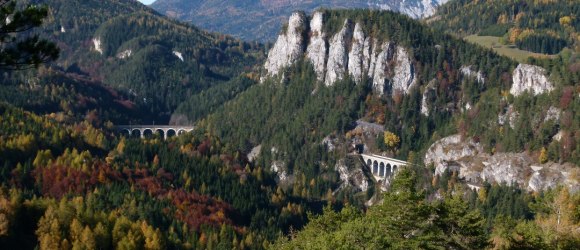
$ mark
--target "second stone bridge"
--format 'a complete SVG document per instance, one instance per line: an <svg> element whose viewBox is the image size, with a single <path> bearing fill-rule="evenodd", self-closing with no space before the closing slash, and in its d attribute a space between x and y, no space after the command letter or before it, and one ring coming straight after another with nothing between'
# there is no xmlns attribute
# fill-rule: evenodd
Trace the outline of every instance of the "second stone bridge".
<svg viewBox="0 0 580 250"><path fill-rule="evenodd" d="M114 127L123 134L136 137L144 138L151 135L151 136L156 133L166 139L173 136L180 135L187 132L191 132L194 128L193 126L164 125L118 125Z"/></svg>
<svg viewBox="0 0 580 250"><path fill-rule="evenodd" d="M397 171L401 167L409 165L408 162L383 156L371 154L359 154L363 159L363 161L366 165L371 171L376 180L382 180L386 178L391 178Z"/></svg>

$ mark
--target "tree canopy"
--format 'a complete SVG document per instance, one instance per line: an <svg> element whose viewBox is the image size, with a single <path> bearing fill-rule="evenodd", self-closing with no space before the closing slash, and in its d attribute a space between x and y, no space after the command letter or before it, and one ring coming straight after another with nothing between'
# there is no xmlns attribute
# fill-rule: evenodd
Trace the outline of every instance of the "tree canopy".
<svg viewBox="0 0 580 250"><path fill-rule="evenodd" d="M59 48L53 43L40 37L32 32L33 29L40 26L43 20L48 14L48 10L46 6L30 5L20 8L15 0L0 0L0 69L23 69L31 67L36 67L41 64L57 59L59 55Z"/></svg>

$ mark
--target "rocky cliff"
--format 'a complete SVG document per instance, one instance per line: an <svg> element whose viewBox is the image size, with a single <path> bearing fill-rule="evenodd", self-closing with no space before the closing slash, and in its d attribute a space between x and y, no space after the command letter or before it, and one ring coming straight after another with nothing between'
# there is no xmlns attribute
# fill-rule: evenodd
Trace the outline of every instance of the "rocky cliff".
<svg viewBox="0 0 580 250"><path fill-rule="evenodd" d="M363 75L365 70L368 66L368 52L365 58L365 53L368 49L368 41L365 45L365 39L365 35L362 29L362 25L358 23L355 25L351 49L348 55L348 71L356 83L359 84L362 82Z"/></svg>
<svg viewBox="0 0 580 250"><path fill-rule="evenodd" d="M345 21L343 26L339 33L335 34L330 41L329 53L327 62L325 84L330 87L334 82L343 78L347 71L348 63L349 60L348 53L347 43L352 40L352 25L348 19Z"/></svg>
<svg viewBox="0 0 580 250"><path fill-rule="evenodd" d="M528 91L533 95L537 95L549 92L553 90L554 88L553 84L549 81L545 75L545 69L538 66L525 64L519 64L517 68L512 72L513 80L513 84L510 93L515 96L520 96L523 92Z"/></svg>
<svg viewBox="0 0 580 250"><path fill-rule="evenodd" d="M326 66L328 45L327 44L326 34L323 31L323 14L319 12L314 13L311 21L310 26L312 34L310 38L310 42L307 48L307 56L309 61L313 64L315 72L316 72L318 81L322 82L324 79Z"/></svg>
<svg viewBox="0 0 580 250"><path fill-rule="evenodd" d="M471 78L474 78L478 83L483 84L485 83L485 78L482 72L473 70L473 66L464 66L460 68L460 71L463 76Z"/></svg>
<svg viewBox="0 0 580 250"><path fill-rule="evenodd" d="M366 192L374 184L372 180L372 174L368 172L368 169L363 166L359 158L355 156L351 156L344 159L340 159L336 164L335 169L338 172L340 180L340 185L336 192L349 188L357 192Z"/></svg>
<svg viewBox="0 0 580 250"><path fill-rule="evenodd" d="M309 25L305 15L298 13L293 13L289 20L287 30L279 36L273 48L269 51L268 58L264 66L266 72L262 78L279 75L282 70L304 57L313 65L318 81L324 82L326 86L332 86L335 82L349 77L357 84L362 83L364 75L367 75L374 89L379 95L401 93L408 93L416 81L413 59L406 48L389 41L379 42L379 38L367 36L364 32L364 26L360 23L354 23L348 19L344 20L342 28L335 34L326 34L324 30L324 17L322 12L314 12Z"/></svg>
<svg viewBox="0 0 580 250"><path fill-rule="evenodd" d="M454 135L442 139L434 143L428 150L425 156L424 162L428 165L433 164L435 168L435 174L439 175L443 173L447 170L454 171L458 171L460 178L464 178L468 183L479 184L485 181L492 183L505 183L510 185L515 183L531 191L540 191L555 187L559 185L565 185L573 191L580 191L580 182L579 178L580 170L571 163L562 163L564 164L550 162L542 164L538 163L533 157L524 152L520 153L500 153L490 154L485 152L480 144L468 139L462 139L460 135Z"/></svg>
<svg viewBox="0 0 580 250"><path fill-rule="evenodd" d="M273 47L270 51L264 67L267 71L269 75L277 75L281 69L287 67L295 62L304 54L305 42L305 38L302 32L305 28L305 23L306 19L303 13L295 13L291 15L286 32L279 35L277 40Z"/></svg>

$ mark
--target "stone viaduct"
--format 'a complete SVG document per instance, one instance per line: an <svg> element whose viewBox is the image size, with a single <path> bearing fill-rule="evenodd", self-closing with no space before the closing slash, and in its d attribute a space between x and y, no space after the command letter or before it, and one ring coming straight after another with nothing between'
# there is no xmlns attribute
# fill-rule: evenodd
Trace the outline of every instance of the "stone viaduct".
<svg viewBox="0 0 580 250"><path fill-rule="evenodd" d="M363 161L370 170L377 181L385 179L390 178L395 175L395 174L399 168L410 164L404 161L399 160L383 156L371 154L360 154L363 160Z"/></svg>
<svg viewBox="0 0 580 250"><path fill-rule="evenodd" d="M195 128L191 126L165 125L118 125L114 127L123 134L129 136L144 138L147 136L151 136L155 133L161 134L165 140L170 137L183 134L183 133L190 132Z"/></svg>

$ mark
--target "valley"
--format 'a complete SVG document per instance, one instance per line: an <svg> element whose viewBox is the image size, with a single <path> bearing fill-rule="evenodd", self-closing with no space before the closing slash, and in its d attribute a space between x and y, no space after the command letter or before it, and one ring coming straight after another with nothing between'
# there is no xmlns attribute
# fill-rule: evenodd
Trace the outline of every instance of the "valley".
<svg viewBox="0 0 580 250"><path fill-rule="evenodd" d="M487 3L473 0L421 1L202 1L158 0L149 7L133 0L0 0L0 32L0 59L0 249L503 249L575 249L580 243L580 55L576 11L580 6L572 1L497 0Z"/></svg>

